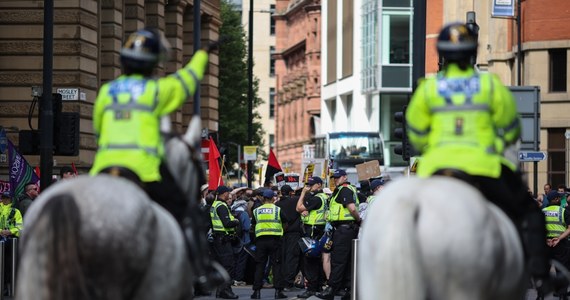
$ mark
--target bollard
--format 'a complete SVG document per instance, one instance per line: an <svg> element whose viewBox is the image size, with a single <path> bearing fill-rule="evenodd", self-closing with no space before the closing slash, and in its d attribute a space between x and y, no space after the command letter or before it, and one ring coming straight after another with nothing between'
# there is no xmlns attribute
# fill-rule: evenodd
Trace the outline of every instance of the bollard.
<svg viewBox="0 0 570 300"><path fill-rule="evenodd" d="M4 266L5 250L5 246L6 242L4 241L0 241L0 300L3 300L4 298L4 294L3 292L5 287L4 284L5 280L4 279Z"/></svg>
<svg viewBox="0 0 570 300"><path fill-rule="evenodd" d="M351 284L351 300L355 300L358 298L357 295L357 273L358 247L359 240L357 239L353 239L352 242L352 271L351 269L352 274L351 279L352 277Z"/></svg>
<svg viewBox="0 0 570 300"><path fill-rule="evenodd" d="M16 273L17 269L18 257L18 238L12 238L11 241L12 245L11 250L11 261L12 263L10 272L11 278L11 283L9 291L9 295L10 297L14 297L16 288L16 278L17 274Z"/></svg>

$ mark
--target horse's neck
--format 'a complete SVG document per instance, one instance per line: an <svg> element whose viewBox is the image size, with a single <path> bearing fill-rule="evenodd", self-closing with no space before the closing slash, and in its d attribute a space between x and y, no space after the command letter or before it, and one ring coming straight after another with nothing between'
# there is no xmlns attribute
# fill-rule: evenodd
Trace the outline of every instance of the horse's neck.
<svg viewBox="0 0 570 300"><path fill-rule="evenodd" d="M165 144L165 162L168 169L172 175L176 183L185 195L194 195L194 190L200 186L199 181L201 177L200 172L202 172L201 167L194 157L197 153L192 153L189 147L178 137L172 137Z"/></svg>

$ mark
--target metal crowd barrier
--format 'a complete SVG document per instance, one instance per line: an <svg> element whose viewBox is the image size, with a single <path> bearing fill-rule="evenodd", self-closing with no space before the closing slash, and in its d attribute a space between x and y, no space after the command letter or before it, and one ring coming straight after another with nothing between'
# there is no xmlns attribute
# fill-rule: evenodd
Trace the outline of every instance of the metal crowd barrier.
<svg viewBox="0 0 570 300"><path fill-rule="evenodd" d="M352 271L351 269L352 274L351 279L352 277L351 286L351 300L356 300L358 297L357 292L358 294L357 284L358 280L357 279L357 268L358 254L357 256L358 251L359 239L353 239L352 242Z"/></svg>
<svg viewBox="0 0 570 300"><path fill-rule="evenodd" d="M4 269L5 249L5 242L0 242L0 300L3 300L4 298L4 294L3 292L5 287L4 286Z"/></svg>
<svg viewBox="0 0 570 300"><path fill-rule="evenodd" d="M10 297L14 297L15 296L16 284L17 271L18 263L18 256L19 250L18 252L19 239L17 238L13 238L11 239L12 245L11 254L11 261L12 261L10 273L11 279L11 283L9 291L9 295Z"/></svg>
<svg viewBox="0 0 570 300"><path fill-rule="evenodd" d="M15 296L16 282L17 271L18 257L18 237L10 239L12 246L10 250L11 258L11 267L9 275L11 280L10 281L10 285L8 291L8 296L13 297ZM4 300L5 280L4 276L5 274L5 263L6 255L7 241L2 241L0 244L0 300Z"/></svg>

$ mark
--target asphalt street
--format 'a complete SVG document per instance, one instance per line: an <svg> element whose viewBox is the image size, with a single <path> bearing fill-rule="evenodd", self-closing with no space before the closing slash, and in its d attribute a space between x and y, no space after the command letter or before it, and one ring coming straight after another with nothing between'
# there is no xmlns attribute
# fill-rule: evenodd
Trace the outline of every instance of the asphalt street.
<svg viewBox="0 0 570 300"><path fill-rule="evenodd" d="M239 296L239 299L249 299L252 292L252 288L249 284L249 286L236 287L232 287L235 294ZM261 290L261 299L274 299L275 290L271 288L266 288ZM536 291L529 289L524 299L527 300L536 300ZM286 292L285 295L289 296L288 300L295 299L300 299L296 297L296 295L302 293L302 290L295 290L297 291ZM220 298L215 298L215 293L213 293L212 296L202 297L197 297L194 299L207 300L212 300ZM545 300L554 300L560 298L550 295L546 297L545 296ZM320 298L312 297L308 300L317 300ZM335 297L335 300L340 300L341 297Z"/></svg>

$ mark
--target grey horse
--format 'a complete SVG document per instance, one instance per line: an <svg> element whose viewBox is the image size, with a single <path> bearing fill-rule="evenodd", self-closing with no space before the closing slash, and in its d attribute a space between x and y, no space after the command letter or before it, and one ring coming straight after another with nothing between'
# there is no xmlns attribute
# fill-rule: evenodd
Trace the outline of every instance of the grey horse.
<svg viewBox="0 0 570 300"><path fill-rule="evenodd" d="M486 299L517 300L522 298L526 290L524 262L521 242L515 227L507 216L495 205L483 198L482 194L473 187L456 179L436 176L428 179L410 178L395 180L377 195L378 199L370 206L360 242L358 257L358 297L363 300L392 299L424 300L429 299L452 300L481 300ZM458 196L449 197L449 191Z"/></svg>
<svg viewBox="0 0 570 300"><path fill-rule="evenodd" d="M168 212L150 199L136 184L123 178L104 175L92 177L85 175L53 185L36 199L27 214L21 244L20 262L16 288L16 298L22 300L42 299L49 300L80 299L138 299L188 299L192 298L193 273L180 227ZM190 146L200 137L200 121L195 117L184 137L170 136L165 145L167 165L185 195L197 195L199 166L192 162L192 157L198 155Z"/></svg>

